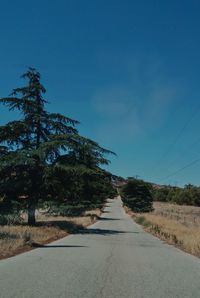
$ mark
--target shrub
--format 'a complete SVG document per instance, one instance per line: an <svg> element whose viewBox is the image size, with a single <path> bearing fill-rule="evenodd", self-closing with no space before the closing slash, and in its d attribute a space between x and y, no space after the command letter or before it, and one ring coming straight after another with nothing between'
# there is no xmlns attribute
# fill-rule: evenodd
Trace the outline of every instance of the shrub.
<svg viewBox="0 0 200 298"><path fill-rule="evenodd" d="M200 187L197 187L190 184L184 186L184 188L168 186L162 186L162 188L158 189L153 189L152 193L154 201L160 201L174 203L181 205L187 205L200 206Z"/></svg>
<svg viewBox="0 0 200 298"><path fill-rule="evenodd" d="M170 190L170 188L168 187L163 187L165 188L157 189L153 190L153 197L154 201L159 201L166 202L168 201L168 197Z"/></svg>
<svg viewBox="0 0 200 298"><path fill-rule="evenodd" d="M153 203L153 199L147 183L146 184L143 180L139 180L132 178L128 179L127 183L121 187L121 193L122 199L125 205L129 208L135 212L149 212L153 210L152 203Z"/></svg>
<svg viewBox="0 0 200 298"><path fill-rule="evenodd" d="M21 223L22 220L19 214L18 213L15 213L11 214L0 214L0 225L12 225Z"/></svg>
<svg viewBox="0 0 200 298"><path fill-rule="evenodd" d="M139 224L144 226L145 227L149 227L151 225L149 221L146 220L144 216L139 216L135 218L135 222Z"/></svg>

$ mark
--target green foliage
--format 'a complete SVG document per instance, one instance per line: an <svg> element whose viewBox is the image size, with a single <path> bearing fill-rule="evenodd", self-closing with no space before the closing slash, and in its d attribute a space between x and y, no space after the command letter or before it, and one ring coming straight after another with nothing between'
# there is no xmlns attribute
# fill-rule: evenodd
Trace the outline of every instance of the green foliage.
<svg viewBox="0 0 200 298"><path fill-rule="evenodd" d="M153 191L153 195L154 201L158 201L167 202L169 198L168 197L170 190L167 186L166 188L156 189L157 190Z"/></svg>
<svg viewBox="0 0 200 298"><path fill-rule="evenodd" d="M50 113L44 108L47 103L43 96L47 92L41 82L40 74L35 69L31 68L21 77L27 81L27 86L14 89L10 97L0 99L0 103L4 104L11 110L18 110L21 115L21 119L10 122L4 125L0 126L0 197L2 197L0 204L1 211L6 206L11 212L13 208L13 201L17 205L19 210L28 210L28 221L30 225L35 225L35 211L37 207L53 201L64 210L64 206L74 206L74 209L78 209L80 205L89 208L94 204L102 205L102 203L109 194L113 195L112 179L110 174L102 170L100 166L110 163L105 157L105 155L114 153L102 147L94 141L79 135L76 126L79 122L58 113Z"/></svg>
<svg viewBox="0 0 200 298"><path fill-rule="evenodd" d="M21 223L22 220L19 214L20 213L18 213L14 212L16 213L0 214L0 225L10 225L17 224Z"/></svg>
<svg viewBox="0 0 200 298"><path fill-rule="evenodd" d="M149 189L149 185L143 181L137 179L132 178L128 179L127 183L122 186L120 191L121 193L122 199L125 205L135 212L147 212L152 211L152 203L153 199L151 193Z"/></svg>
<svg viewBox="0 0 200 298"><path fill-rule="evenodd" d="M144 226L145 227L149 227L150 226L150 222L146 220L144 216L139 216L135 217L136 224L137 223Z"/></svg>
<svg viewBox="0 0 200 298"><path fill-rule="evenodd" d="M190 185L185 185L185 187L183 188L167 186L163 186L152 190L152 194L154 199L154 201L159 201L175 203L181 205L187 205L200 206L200 187L192 186L194 185L188 184Z"/></svg>

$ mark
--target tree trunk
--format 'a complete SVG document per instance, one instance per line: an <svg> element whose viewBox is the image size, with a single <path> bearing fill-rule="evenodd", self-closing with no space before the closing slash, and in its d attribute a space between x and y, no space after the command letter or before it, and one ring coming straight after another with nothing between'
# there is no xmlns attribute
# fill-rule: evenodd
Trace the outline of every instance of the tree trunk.
<svg viewBox="0 0 200 298"><path fill-rule="evenodd" d="M36 224L35 211L36 211L35 202L34 202L30 199L29 198L28 207L28 225L34 226Z"/></svg>

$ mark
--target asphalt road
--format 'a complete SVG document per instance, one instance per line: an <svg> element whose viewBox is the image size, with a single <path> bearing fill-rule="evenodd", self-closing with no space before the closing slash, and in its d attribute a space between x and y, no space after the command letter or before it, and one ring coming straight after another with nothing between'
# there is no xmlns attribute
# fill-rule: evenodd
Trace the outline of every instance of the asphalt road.
<svg viewBox="0 0 200 298"><path fill-rule="evenodd" d="M112 298L155 298L159 297L168 298L186 298L200 298L200 260L162 242L156 238L146 233L126 215L121 205L121 199L109 201L100 221L79 234L69 236L53 243L44 248L39 248L34 250L0 262L0 298L12 297L23 298L52 298Z"/></svg>

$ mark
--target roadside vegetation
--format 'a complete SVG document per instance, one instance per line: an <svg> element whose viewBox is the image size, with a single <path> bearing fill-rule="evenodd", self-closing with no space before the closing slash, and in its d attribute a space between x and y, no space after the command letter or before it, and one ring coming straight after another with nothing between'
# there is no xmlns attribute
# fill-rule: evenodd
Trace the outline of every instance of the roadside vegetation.
<svg viewBox="0 0 200 298"><path fill-rule="evenodd" d="M183 250L196 256L200 257L200 228L199 223L200 211L200 207L196 207L195 214L194 211L190 206L174 206L166 204L162 206L162 211L160 210L161 206L156 203L154 206L154 212L147 214L142 213L138 214L131 213L132 217L137 223L142 225L145 229L147 231L167 242L176 246Z"/></svg>
<svg viewBox="0 0 200 298"><path fill-rule="evenodd" d="M183 188L179 187L167 186L159 186L154 185L152 188L152 194L155 202L156 201L173 203L181 205L200 206L200 187L195 186L191 184L186 184Z"/></svg>
<svg viewBox="0 0 200 298"><path fill-rule="evenodd" d="M44 97L46 90L41 81L40 73L30 67L22 77L26 82L25 86L14 89L10 96L0 99L0 104L4 105L11 111L16 111L16 118L0 127L0 247L4 254L8 251L17 249L33 242L43 243L51 238L61 237L70 232L71 226L81 225L86 226L94 221L94 215L85 215L87 211L100 210L108 197L113 198L117 195L113 184L115 177L101 167L109 164L108 156L115 154L111 151L104 148L95 141L80 135L77 128L79 122L57 112L51 113L45 108L48 102ZM47 218L41 222L37 217L38 210L42 210ZM73 223L62 226L62 221ZM30 241L25 241L30 238Z"/></svg>
<svg viewBox="0 0 200 298"><path fill-rule="evenodd" d="M188 185L183 188L175 188L167 186L159 188L157 185L155 189L151 184L143 182L143 181L131 178L126 181L120 188L120 192L124 203L126 212L128 212L137 223L143 226L146 231L149 232L163 240L180 248L185 251L194 255L200 257L200 207L190 206L189 205L198 205L199 203L199 188ZM152 200L161 200L162 202L154 201ZM183 205L186 202L188 205Z"/></svg>
<svg viewBox="0 0 200 298"><path fill-rule="evenodd" d="M121 186L119 190L124 204L126 206L135 212L148 212L152 211L153 198L150 190L149 189L149 185L142 180L135 179L133 178L129 178L126 182L126 183Z"/></svg>
<svg viewBox="0 0 200 298"><path fill-rule="evenodd" d="M188 184L182 188L178 187L166 186L152 187L152 193L154 200L154 213L147 215L142 215L145 221L149 223L147 229L155 235L168 242L171 243L188 252L199 257L200 257L200 187L195 186Z"/></svg>
<svg viewBox="0 0 200 298"><path fill-rule="evenodd" d="M27 214L22 214L20 224L0 225L0 259L13 256L17 254L34 248L41 247L48 243L66 236L72 233L77 233L85 229L89 225L93 224L97 220L101 213L101 209L95 209L95 210L83 212L85 213L80 216L53 216L47 213L41 212L37 212L36 218L37 220L37 226L31 226L27 225Z"/></svg>

